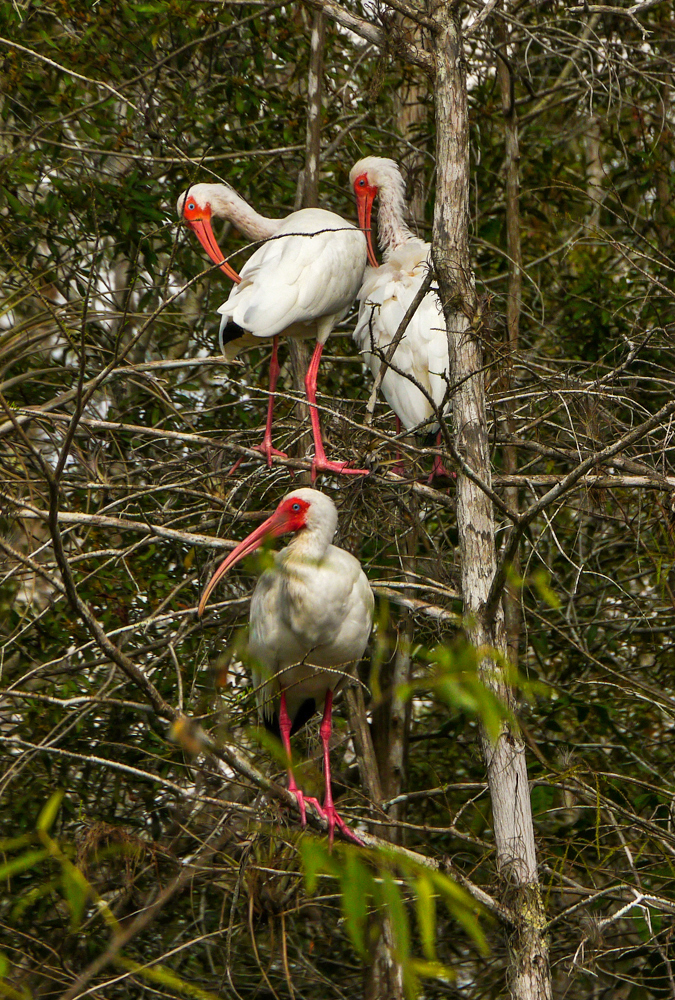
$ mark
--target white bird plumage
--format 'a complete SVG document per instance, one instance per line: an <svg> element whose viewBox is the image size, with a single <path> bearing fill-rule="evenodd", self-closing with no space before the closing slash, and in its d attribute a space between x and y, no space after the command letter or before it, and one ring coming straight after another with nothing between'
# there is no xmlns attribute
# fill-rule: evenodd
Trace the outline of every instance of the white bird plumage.
<svg viewBox="0 0 675 1000"><path fill-rule="evenodd" d="M228 299L218 310L221 315L221 338L229 323L234 323L255 337L266 338L282 333L288 336L313 336L323 345L338 321L345 315L359 291L366 263L366 243L361 231L334 213L319 208L308 208L293 213L279 224L272 238L256 251L241 270L241 283L233 288Z"/></svg>
<svg viewBox="0 0 675 1000"><path fill-rule="evenodd" d="M333 695L364 653L372 627L374 603L372 590L357 558L332 543L337 526L337 509L330 498L314 489L300 488L284 497L274 514L230 553L210 581L200 600L200 614L218 581L233 564L260 545L267 537L293 533L291 542L274 557L274 566L263 573L253 592L250 614L249 651L257 666L252 673L261 714L268 728L279 732L290 757L290 734L303 725L317 709L324 709L321 732L326 780L326 793L323 808L314 799L307 799L299 789L289 768L289 789L296 795L304 822L306 801L311 801L328 820L331 839L336 822L348 836L353 836L335 811L330 790L329 746Z"/></svg>
<svg viewBox="0 0 675 1000"><path fill-rule="evenodd" d="M430 257L431 245L414 236L405 222L405 187L398 165L390 158L366 157L355 164L350 173L350 182L355 191L360 224L366 230L371 267L367 267L358 297L360 304L358 321L353 336L374 378L379 373L382 358L372 351L374 347L383 352L390 345L402 320L423 282ZM432 289L426 294L397 347L391 360L392 367L387 368L382 384L383 395L407 431L434 418L434 407L450 410L447 398L449 363L448 341L441 304L436 290ZM377 266L370 233L370 217L375 196L379 198L378 221L378 241L384 252L384 264ZM407 377L412 376L431 398L433 402ZM433 430L438 425L435 421L427 426Z"/></svg>
<svg viewBox="0 0 675 1000"><path fill-rule="evenodd" d="M284 454L271 447L272 402L278 371L275 339L278 335L317 339L305 380L315 447L311 478L319 471L360 475L367 474L367 470L350 469L346 463L328 461L325 454L316 404L316 381L323 347L334 327L347 313L360 288L367 259L366 240L361 230L334 213L318 208L302 209L281 220L269 219L256 212L226 184L202 184L193 186L178 199L178 211L195 232L207 253L236 283L225 303L218 310L222 317L219 334L221 350L228 361L240 351L273 337L273 353L270 369L270 401L265 437L260 447L271 465L271 454ZM211 229L210 219L212 214L226 217L251 238L267 239L266 243L257 249L238 274L226 263Z"/></svg>

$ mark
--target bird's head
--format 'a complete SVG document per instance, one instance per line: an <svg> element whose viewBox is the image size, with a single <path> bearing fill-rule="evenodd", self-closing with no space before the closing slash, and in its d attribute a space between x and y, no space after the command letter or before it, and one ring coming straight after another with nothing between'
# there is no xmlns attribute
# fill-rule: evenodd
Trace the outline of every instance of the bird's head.
<svg viewBox="0 0 675 1000"><path fill-rule="evenodd" d="M359 223L367 238L369 263L376 268L378 264L373 247L371 229L371 216L374 199L382 189L396 200L398 210L402 210L404 202L404 183L398 166L394 160L387 158L370 156L362 159L355 164L350 172L350 183L355 193Z"/></svg>
<svg viewBox="0 0 675 1000"><path fill-rule="evenodd" d="M227 276L236 283L240 282L240 277L225 260L214 236L211 224L212 206L212 190L216 185L199 184L191 187L180 195L177 202L177 210L178 214L194 232L211 260L220 267Z"/></svg>
<svg viewBox="0 0 675 1000"><path fill-rule="evenodd" d="M274 513L232 550L213 575L202 594L198 608L198 615L202 615L208 600L218 582L228 569L261 546L266 540L290 533L297 534L305 530L325 534L328 544L332 540L337 526L337 511L332 501L321 492L310 488L302 488L292 492L282 499Z"/></svg>

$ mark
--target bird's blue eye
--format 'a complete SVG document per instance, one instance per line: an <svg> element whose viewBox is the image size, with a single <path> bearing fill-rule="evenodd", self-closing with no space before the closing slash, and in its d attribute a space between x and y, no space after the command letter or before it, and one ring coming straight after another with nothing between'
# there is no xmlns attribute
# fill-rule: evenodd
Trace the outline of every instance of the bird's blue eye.
<svg viewBox="0 0 675 1000"><path fill-rule="evenodd" d="M193 201L188 204L188 209L191 211L193 211L196 207Z"/></svg>
<svg viewBox="0 0 675 1000"><path fill-rule="evenodd" d="M299 503L294 503L292 506L292 510L298 512L299 512L301 508Z"/></svg>

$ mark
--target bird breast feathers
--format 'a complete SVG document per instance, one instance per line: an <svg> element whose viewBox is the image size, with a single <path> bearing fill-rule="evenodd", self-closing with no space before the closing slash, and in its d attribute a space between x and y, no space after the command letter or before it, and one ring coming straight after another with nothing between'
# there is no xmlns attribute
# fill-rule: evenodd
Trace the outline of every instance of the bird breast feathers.
<svg viewBox="0 0 675 1000"><path fill-rule="evenodd" d="M274 646L277 660L288 659L286 665L315 651L309 660L321 666L349 662L362 656L371 629L374 601L371 589L358 561L344 550L330 546L327 555L319 562L311 559L289 558L286 550L277 556L274 569L263 574L254 592L251 610L251 630L257 649L270 649ZM288 651L288 657L284 656L283 649Z"/></svg>
<svg viewBox="0 0 675 1000"><path fill-rule="evenodd" d="M353 336L372 374L376 377L381 365L381 358L372 352L374 347L383 352L391 343L422 282L426 257L408 258L418 263L415 273L406 272L400 267L403 257L397 250L393 260L377 269L369 269L359 295L361 301L358 321ZM433 289L425 297L412 318L394 354L392 362L400 371L408 374L430 394L438 407L444 401L447 385L444 375L449 371L448 342L440 300ZM387 369L382 385L382 393L407 430L430 418L433 411L428 400L411 381L392 369Z"/></svg>
<svg viewBox="0 0 675 1000"><path fill-rule="evenodd" d="M223 316L257 336L272 336L285 330L294 323L311 322L323 316L337 315L347 309L356 296L361 282L366 260L365 238L361 232L334 214L317 210L304 210L312 216L303 220L304 212L294 213L280 228L276 236L256 251L241 271L241 283L233 288L227 301L219 310Z"/></svg>

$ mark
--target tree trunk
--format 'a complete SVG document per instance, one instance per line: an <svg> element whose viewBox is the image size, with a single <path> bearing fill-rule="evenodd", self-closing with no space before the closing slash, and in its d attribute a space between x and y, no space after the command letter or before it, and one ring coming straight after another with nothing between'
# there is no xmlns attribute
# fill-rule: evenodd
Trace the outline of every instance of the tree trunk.
<svg viewBox="0 0 675 1000"><path fill-rule="evenodd" d="M410 214L415 224L416 231L422 236L425 217L425 168L426 158L423 150L415 147L420 127L426 122L428 110L423 98L428 94L428 84L420 70L408 64L404 68L402 82L393 95L397 123L401 136L410 144L400 159L407 172L407 187L409 194L408 202ZM423 48L424 44L419 28L414 27L398 13L394 18L405 30L414 32L416 44Z"/></svg>
<svg viewBox="0 0 675 1000"><path fill-rule="evenodd" d="M300 179L296 199L296 208L316 207L318 203L323 77L323 60L325 41L325 15L319 11L314 11L310 39L310 55L308 73L307 98L307 121L305 155L305 166Z"/></svg>
<svg viewBox="0 0 675 1000"><path fill-rule="evenodd" d="M312 16L307 92L307 121L305 155L305 166L299 177L295 208L308 208L318 206L323 78L323 58L325 42L325 15L316 10ZM304 395L304 380L309 360L308 348L304 341L288 338L290 360L294 389ZM301 435L298 445L298 455L305 455L310 447L311 435L307 428ZM309 427L309 409L303 401L297 404L300 427ZM311 474L307 472L299 475L302 485L311 485Z"/></svg>
<svg viewBox="0 0 675 1000"><path fill-rule="evenodd" d="M434 219L433 255L449 337L453 340L452 380L458 387L453 399L453 433L456 452L488 486L491 478L486 419L481 343L477 327L478 313L468 245L469 198L469 135L466 86L458 13L448 1L437 5L435 14L439 27L434 39L437 146L437 186ZM518 912L521 921L511 942L509 986L513 1000L549 1000L551 993L548 948L544 934L545 918L538 879L533 825L523 741L505 722L494 745L484 734L482 742L491 797L498 871L511 906ZM477 649L494 648L506 658L506 637L502 604L490 620L483 611L496 568L495 532L491 502L482 490L462 473L457 479L457 516L465 629L470 640ZM482 679L513 709L514 697L501 667L487 655L480 666Z"/></svg>
<svg viewBox="0 0 675 1000"><path fill-rule="evenodd" d="M508 267L508 279L506 312L507 346L505 363L507 391L513 388L514 381L514 359L518 349L520 315L522 302L522 254L520 234L519 191L519 152L518 121L515 103L514 82L508 55L508 35L505 21L499 16L495 22L495 40L497 44L497 74L500 88L505 131L505 202ZM518 586L509 580L504 593L504 613L509 661L515 669L518 665L521 624L520 593ZM517 447L508 443L503 452L505 474L516 474L518 469ZM514 438L516 430L514 416L515 402L508 394L504 407L504 420L508 436ZM504 498L510 509L517 511L519 506L519 487L508 487L504 492ZM513 576L520 576L520 557L516 552L511 564Z"/></svg>

